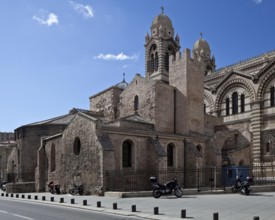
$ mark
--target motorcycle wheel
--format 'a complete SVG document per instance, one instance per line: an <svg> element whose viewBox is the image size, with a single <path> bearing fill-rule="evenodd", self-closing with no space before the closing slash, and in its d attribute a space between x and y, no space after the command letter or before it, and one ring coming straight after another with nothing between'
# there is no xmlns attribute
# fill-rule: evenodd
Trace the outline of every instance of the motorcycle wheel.
<svg viewBox="0 0 275 220"><path fill-rule="evenodd" d="M69 194L74 195L76 194L76 191L73 189L69 189Z"/></svg>
<svg viewBox="0 0 275 220"><path fill-rule="evenodd" d="M161 195L161 191L159 189L155 189L154 188L153 193L154 198L159 198Z"/></svg>
<svg viewBox="0 0 275 220"><path fill-rule="evenodd" d="M232 192L235 193L238 191L236 187L234 186L232 186L231 189Z"/></svg>
<svg viewBox="0 0 275 220"><path fill-rule="evenodd" d="M180 187L176 187L174 190L174 194L177 195L175 196L179 198L182 197L183 193L182 189Z"/></svg>
<svg viewBox="0 0 275 220"><path fill-rule="evenodd" d="M81 189L79 189L78 193L79 195L83 195L83 190Z"/></svg>

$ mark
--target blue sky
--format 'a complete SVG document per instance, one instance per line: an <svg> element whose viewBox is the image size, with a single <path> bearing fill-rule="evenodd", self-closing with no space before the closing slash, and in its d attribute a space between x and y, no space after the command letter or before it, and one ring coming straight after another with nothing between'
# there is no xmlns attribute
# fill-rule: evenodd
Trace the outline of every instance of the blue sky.
<svg viewBox="0 0 275 220"><path fill-rule="evenodd" d="M89 97L121 81L124 72L128 83L137 72L144 76L144 46L146 33L150 32L150 28L153 18L161 12L161 5L165 8L164 13L169 16L172 21L175 31L180 36L181 50L188 48L192 49L193 45L200 37L200 32L204 33L203 38L207 40L216 59L217 69L225 66L275 49L275 12L275 0L124 0L0 0L0 74L1 78L0 95L1 100L0 117L0 131L11 131L23 125L43 120L68 113L73 108L89 109Z"/></svg>

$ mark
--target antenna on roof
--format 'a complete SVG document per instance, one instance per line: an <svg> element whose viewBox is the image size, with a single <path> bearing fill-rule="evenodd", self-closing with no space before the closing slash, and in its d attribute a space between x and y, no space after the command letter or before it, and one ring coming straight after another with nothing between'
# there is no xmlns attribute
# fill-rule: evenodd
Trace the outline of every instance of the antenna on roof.
<svg viewBox="0 0 275 220"><path fill-rule="evenodd" d="M203 35L203 34L204 33L200 32L201 40Z"/></svg>
<svg viewBox="0 0 275 220"><path fill-rule="evenodd" d="M125 83L125 73L123 73L123 80Z"/></svg>

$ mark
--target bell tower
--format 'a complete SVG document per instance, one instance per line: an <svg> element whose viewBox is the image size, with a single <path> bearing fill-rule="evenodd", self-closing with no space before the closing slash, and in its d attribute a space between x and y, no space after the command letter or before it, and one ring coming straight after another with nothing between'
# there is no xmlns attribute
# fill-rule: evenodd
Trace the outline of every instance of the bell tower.
<svg viewBox="0 0 275 220"><path fill-rule="evenodd" d="M161 7L162 12L157 16L153 19L151 27L151 36L147 33L145 40L145 53L146 77L151 78L155 80L160 80L164 82L169 83L169 57L170 55L174 56L178 52L180 48L179 38L178 34L174 39L174 29L171 21L169 17L163 13L165 8Z"/></svg>

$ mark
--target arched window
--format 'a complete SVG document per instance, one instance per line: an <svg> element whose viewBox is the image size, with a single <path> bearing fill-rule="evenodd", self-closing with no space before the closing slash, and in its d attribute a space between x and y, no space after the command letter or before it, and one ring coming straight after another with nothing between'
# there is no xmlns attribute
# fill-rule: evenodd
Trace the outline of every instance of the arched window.
<svg viewBox="0 0 275 220"><path fill-rule="evenodd" d="M241 111L242 113L245 112L245 96L243 93L241 96Z"/></svg>
<svg viewBox="0 0 275 220"><path fill-rule="evenodd" d="M139 97L136 95L134 99L134 111L137 111L139 108Z"/></svg>
<svg viewBox="0 0 275 220"><path fill-rule="evenodd" d="M125 141L123 142L122 151L122 163L123 167L131 167L132 165L132 146L131 142L127 141Z"/></svg>
<svg viewBox="0 0 275 220"><path fill-rule="evenodd" d="M203 152L202 151L202 147L200 145L196 145L198 146L196 147L199 153Z"/></svg>
<svg viewBox="0 0 275 220"><path fill-rule="evenodd" d="M55 171L56 167L56 156L55 158L56 155L54 142L51 147L51 154L50 152L51 156L51 160L50 158L51 164L50 162L51 165L50 170L51 172Z"/></svg>
<svg viewBox="0 0 275 220"><path fill-rule="evenodd" d="M266 144L266 153L269 153L270 151L270 143L268 141Z"/></svg>
<svg viewBox="0 0 275 220"><path fill-rule="evenodd" d="M168 73L169 71L169 53L166 53L165 56L165 69Z"/></svg>
<svg viewBox="0 0 275 220"><path fill-rule="evenodd" d="M238 112L238 93L236 92L235 91L232 95L232 114L237 114Z"/></svg>
<svg viewBox="0 0 275 220"><path fill-rule="evenodd" d="M155 55L151 54L151 71L154 72L155 70L155 61L154 56Z"/></svg>
<svg viewBox="0 0 275 220"><path fill-rule="evenodd" d="M273 107L275 106L275 88L273 85L270 89L270 106Z"/></svg>
<svg viewBox="0 0 275 220"><path fill-rule="evenodd" d="M81 143L79 137L76 137L74 141L73 147L73 151L75 155L79 155L80 153L81 147Z"/></svg>
<svg viewBox="0 0 275 220"><path fill-rule="evenodd" d="M230 113L230 102L229 98L226 98L226 115L227 117Z"/></svg>
<svg viewBox="0 0 275 220"><path fill-rule="evenodd" d="M239 162L239 166L244 166L245 165L244 160L240 160Z"/></svg>
<svg viewBox="0 0 275 220"><path fill-rule="evenodd" d="M174 166L174 145L172 144L168 144L167 149L167 166L170 167Z"/></svg>
<svg viewBox="0 0 275 220"><path fill-rule="evenodd" d="M155 63L154 70L157 71L158 71L158 67L159 63L158 53L156 51L155 58Z"/></svg>

